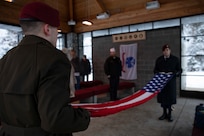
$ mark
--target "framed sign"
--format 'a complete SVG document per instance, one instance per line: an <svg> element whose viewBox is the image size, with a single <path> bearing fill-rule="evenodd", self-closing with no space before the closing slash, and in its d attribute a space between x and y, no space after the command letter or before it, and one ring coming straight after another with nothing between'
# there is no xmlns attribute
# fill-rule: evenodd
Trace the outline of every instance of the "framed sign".
<svg viewBox="0 0 204 136"><path fill-rule="evenodd" d="M138 32L130 33L122 34L112 35L112 38L113 42L123 42L130 41L145 40L146 39L146 35L145 31L140 31L142 32Z"/></svg>

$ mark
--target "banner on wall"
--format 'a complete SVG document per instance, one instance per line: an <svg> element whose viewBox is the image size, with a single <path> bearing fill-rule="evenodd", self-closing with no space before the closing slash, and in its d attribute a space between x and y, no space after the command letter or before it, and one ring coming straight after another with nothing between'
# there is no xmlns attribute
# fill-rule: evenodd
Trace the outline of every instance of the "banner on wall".
<svg viewBox="0 0 204 136"><path fill-rule="evenodd" d="M123 45L120 45L120 56L122 63L122 74L121 79L128 80L133 80L137 79L137 43L133 44Z"/></svg>

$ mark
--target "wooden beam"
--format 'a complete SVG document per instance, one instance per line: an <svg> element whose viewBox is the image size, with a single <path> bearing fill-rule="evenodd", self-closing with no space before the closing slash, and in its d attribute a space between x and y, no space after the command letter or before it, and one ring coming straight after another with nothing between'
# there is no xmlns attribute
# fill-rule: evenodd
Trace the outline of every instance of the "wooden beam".
<svg viewBox="0 0 204 136"><path fill-rule="evenodd" d="M70 15L70 19L73 20L73 0L69 0L69 9Z"/></svg>
<svg viewBox="0 0 204 136"><path fill-rule="evenodd" d="M123 12L123 13L112 15L109 19L103 20L98 20L94 19L92 20L94 24L94 25L88 27L77 24L75 28L75 32L79 33L84 32L102 29L104 29L121 26L133 24L143 23L148 22L162 20L175 18L189 16L193 15L202 14L204 13L204 4L202 1L198 0L186 0L185 2L183 1L176 1L172 3L169 3L161 5L161 8L154 10L146 10L145 7L136 11Z"/></svg>
<svg viewBox="0 0 204 136"><path fill-rule="evenodd" d="M107 11L107 10L103 2L101 1L103 0L96 0L97 3L104 13L105 12Z"/></svg>

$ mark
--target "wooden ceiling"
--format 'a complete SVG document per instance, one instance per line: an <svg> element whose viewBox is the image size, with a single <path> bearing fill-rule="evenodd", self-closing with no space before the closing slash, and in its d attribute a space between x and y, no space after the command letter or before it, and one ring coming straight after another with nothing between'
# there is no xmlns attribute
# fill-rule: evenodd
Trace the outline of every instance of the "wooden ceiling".
<svg viewBox="0 0 204 136"><path fill-rule="evenodd" d="M68 32L72 31L77 33L96 30L126 25L140 23L153 21L167 19L180 17L193 15L200 14L204 13L204 0L158 0L161 6L159 9L149 10L146 9L146 3L153 0L41 0L41 2L44 2L55 8L59 10L61 23L60 29L62 29L62 32ZM20 10L22 6L29 2L34 1L40 1L38 0L16 0L12 3L5 2L4 0L0 0L0 22L11 24L18 24L18 18ZM101 20L96 19L96 15L104 12L109 12L111 16L107 19ZM83 19L88 19L93 22L93 26L86 26L81 24ZM66 23L72 19L77 22L75 26L70 26Z"/></svg>

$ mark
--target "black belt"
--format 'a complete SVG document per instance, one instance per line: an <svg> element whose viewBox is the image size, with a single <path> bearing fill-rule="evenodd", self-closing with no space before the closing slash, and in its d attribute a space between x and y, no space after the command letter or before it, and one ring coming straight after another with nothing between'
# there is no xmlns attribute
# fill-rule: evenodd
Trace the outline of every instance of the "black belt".
<svg viewBox="0 0 204 136"><path fill-rule="evenodd" d="M39 127L33 127L27 128L12 126L7 124L3 122L0 123L2 123L2 127L0 131L0 136L1 136L1 133L7 134L5 136L9 135L12 136L44 136L48 134Z"/></svg>

